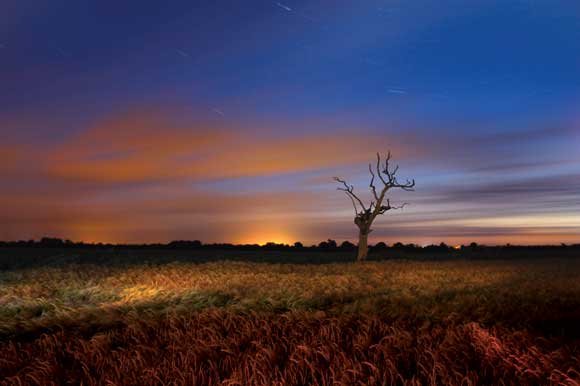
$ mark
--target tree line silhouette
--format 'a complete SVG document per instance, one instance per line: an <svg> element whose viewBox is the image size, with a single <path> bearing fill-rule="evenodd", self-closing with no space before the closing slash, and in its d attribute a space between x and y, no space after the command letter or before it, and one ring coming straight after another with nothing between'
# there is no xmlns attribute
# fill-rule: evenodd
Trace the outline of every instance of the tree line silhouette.
<svg viewBox="0 0 580 386"><path fill-rule="evenodd" d="M176 240L166 243L123 244L107 243L100 243L74 242L70 240L53 237L44 237L38 240L0 241L0 247L35 248L108 248L131 249L216 249L260 250L305 251L315 250L320 251L355 251L359 246L349 241L344 241L339 244L336 240L328 239L313 245L307 246L300 242L296 242L292 245L272 242L261 245L255 244L209 243L204 243L199 240ZM444 243L422 246L417 244L397 242L391 245L381 241L369 246L370 251L396 251L436 253L449 253L472 252L498 249L510 251L537 250L545 250L580 249L580 244L540 245L535 246L515 245L508 244L504 245L481 245L473 241L469 245L451 246Z"/></svg>

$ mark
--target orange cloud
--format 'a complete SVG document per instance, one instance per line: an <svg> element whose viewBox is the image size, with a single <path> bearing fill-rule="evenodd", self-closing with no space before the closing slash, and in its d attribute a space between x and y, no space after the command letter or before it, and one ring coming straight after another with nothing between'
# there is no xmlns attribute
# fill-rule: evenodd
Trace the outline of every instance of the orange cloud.
<svg viewBox="0 0 580 386"><path fill-rule="evenodd" d="M218 126L209 123L193 124L174 115L155 110L151 111L135 111L104 120L60 144L33 144L2 148L0 156L13 181L25 171L27 175L0 192L0 204L5 208L0 223L0 239L37 238L47 234L79 240L120 242L146 240L165 241L180 237L213 240L248 242L286 241L302 238L301 222L316 212L320 213L329 210L329 199L303 189L298 194L291 191L242 194L236 191L212 192L202 191L182 182L272 175L316 170L360 162L364 165L372 151L387 139L363 134L292 134L277 136L261 128L247 128L240 125ZM330 173L327 182L331 184Z"/></svg>
<svg viewBox="0 0 580 386"><path fill-rule="evenodd" d="M394 141L365 133L343 133L300 135L274 135L263 129L249 129L237 127L216 127L209 124L182 123L166 114L146 112L133 112L128 114L103 121L74 138L59 148L49 157L47 170L50 175L64 179L106 182L137 182L176 179L204 179L259 176L308 171L359 162L367 162L370 154L377 149L396 148L399 159L412 150Z"/></svg>
<svg viewBox="0 0 580 386"><path fill-rule="evenodd" d="M357 232L352 222L352 208L344 196L335 191L330 177L336 172L348 177L349 172L366 175L366 164L377 150L394 149L394 158L406 168L419 158L429 171L434 167L433 156L441 152L436 143L428 146L429 139L398 135L392 138L361 131L325 133L322 122L309 132L303 125L297 125L297 131L277 130L278 135L259 127L245 127L240 124L191 123L175 114L152 109L130 112L103 120L61 143L15 138L0 145L0 176L6 177L0 191L0 239L37 238L48 235L87 241L150 242L197 238L206 241L253 243L301 241L311 243L330 237L353 240ZM417 194L409 197L413 206L400 217L385 219L376 225L373 241L430 243L444 241L454 244L469 242L548 242L552 240L571 242L578 239L577 224L562 224L558 217L551 223L539 219L533 228L498 223L476 224L464 220L484 213L488 216L517 214L532 205L547 194L566 205L577 190L577 177L564 175L558 178L495 184L487 182L455 185L422 185ZM264 186L251 187L254 180L201 183L209 180L276 175L276 179L255 179ZM490 212L489 202L514 202L513 196L523 203L519 207ZM368 185L353 182L362 196L369 196ZM526 192L527 201L520 198L522 190ZM236 191L237 186L244 188L245 193ZM458 221L445 224L445 219ZM283 174L304 173L293 176Z"/></svg>

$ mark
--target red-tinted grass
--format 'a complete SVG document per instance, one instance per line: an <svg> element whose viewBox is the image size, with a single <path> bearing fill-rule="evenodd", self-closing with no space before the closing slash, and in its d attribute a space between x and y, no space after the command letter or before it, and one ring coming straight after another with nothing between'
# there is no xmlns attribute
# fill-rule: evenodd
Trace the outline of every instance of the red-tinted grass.
<svg viewBox="0 0 580 386"><path fill-rule="evenodd" d="M443 385L507 384L518 385L552 384L578 385L580 378L580 342L563 342L555 338L540 338L524 330L519 331L498 327L487 329L476 323L442 323L416 325L410 321L386 321L377 316L356 314L330 315L323 312L292 312L281 314L258 312L237 312L221 309L208 309L198 312L154 318L129 320L125 326L94 334L66 331L41 336L29 342L6 342L0 345L0 378L3 384L57 385L61 383L91 385L387 385L395 384L424 385Z"/></svg>

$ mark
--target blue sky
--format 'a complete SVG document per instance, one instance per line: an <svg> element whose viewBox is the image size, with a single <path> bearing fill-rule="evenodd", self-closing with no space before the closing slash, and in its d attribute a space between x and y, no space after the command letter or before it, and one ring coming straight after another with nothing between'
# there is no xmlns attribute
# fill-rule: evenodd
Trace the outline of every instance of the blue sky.
<svg viewBox="0 0 580 386"><path fill-rule="evenodd" d="M390 148L404 175L417 179L417 192L394 195L411 205L376 221L374 241L438 242L531 243L580 242L580 112L580 5L571 1L412 1L275 1L71 2L4 1L0 7L0 157L0 203L9 210L0 222L0 239L23 239L50 235L92 241L166 241L179 238L240 242L295 241L313 242L327 238L354 239L356 235L348 200L336 192L331 177L339 173L364 191L368 185L366 163Z"/></svg>

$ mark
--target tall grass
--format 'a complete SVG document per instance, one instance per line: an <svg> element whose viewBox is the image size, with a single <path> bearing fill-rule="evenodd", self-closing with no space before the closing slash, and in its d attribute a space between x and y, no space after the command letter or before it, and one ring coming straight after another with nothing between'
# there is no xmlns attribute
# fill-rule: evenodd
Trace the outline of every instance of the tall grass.
<svg viewBox="0 0 580 386"><path fill-rule="evenodd" d="M120 266L72 265L0 272L0 379L3 384L84 384L149 385L158 384L322 385L341 384L580 384L580 263L569 259L546 262L504 261L458 261L436 262L391 261L362 264L293 265L228 262Z"/></svg>
<svg viewBox="0 0 580 386"><path fill-rule="evenodd" d="M459 385L464 384L578 384L580 357L577 345L562 343L555 339L543 339L522 331L514 331L499 327L487 329L476 323L454 324L416 324L411 321L390 323L377 316L351 314L335 318L323 312L310 313L298 311L282 314L251 311L242 313L212 308L203 311L182 315L169 315L162 318L134 318L122 327L87 335L65 331L42 336L31 342L9 342L1 345L2 367L0 374L7 384L58 384L65 380L70 384L98 385L107 384L126 385L195 384L228 385L370 385L403 384Z"/></svg>

